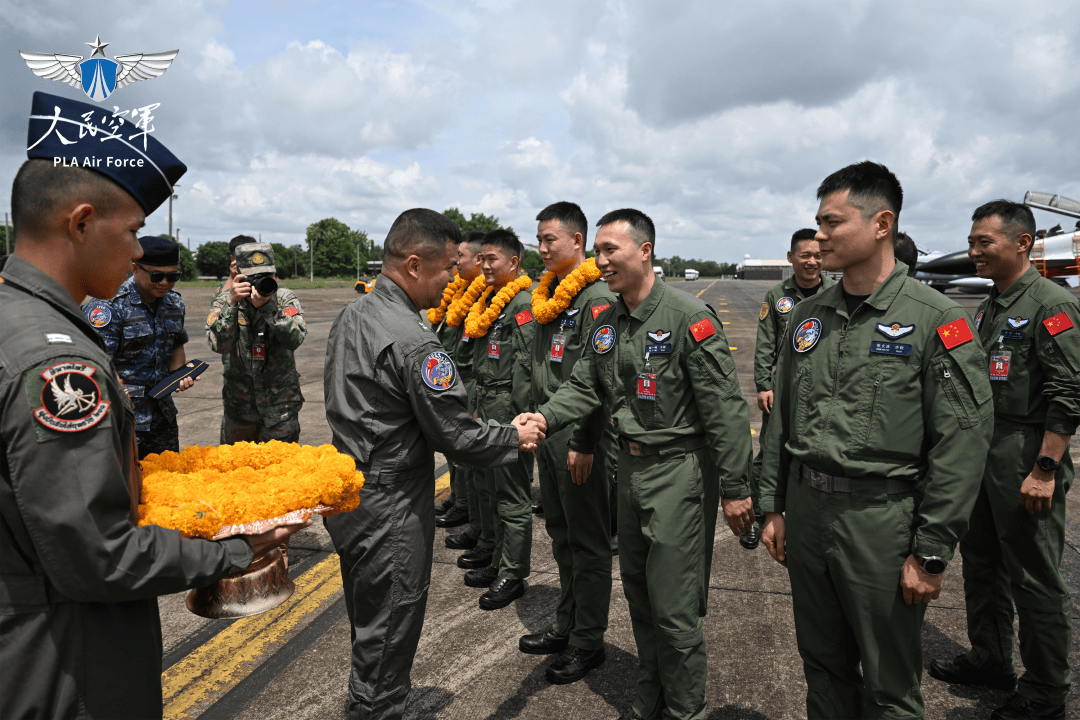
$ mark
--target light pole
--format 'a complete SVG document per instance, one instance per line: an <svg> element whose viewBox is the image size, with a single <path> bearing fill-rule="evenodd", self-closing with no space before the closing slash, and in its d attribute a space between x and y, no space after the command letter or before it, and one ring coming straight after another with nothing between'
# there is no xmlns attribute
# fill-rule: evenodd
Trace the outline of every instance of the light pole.
<svg viewBox="0 0 1080 720"><path fill-rule="evenodd" d="M356 279L358 282L360 278L359 267L359 251L360 245L358 241L356 244Z"/></svg>
<svg viewBox="0 0 1080 720"><path fill-rule="evenodd" d="M174 194L170 194L169 201L169 237L172 238L173 236L173 209L172 207L174 199L178 199L178 195ZM174 185L173 188L179 187L179 185Z"/></svg>

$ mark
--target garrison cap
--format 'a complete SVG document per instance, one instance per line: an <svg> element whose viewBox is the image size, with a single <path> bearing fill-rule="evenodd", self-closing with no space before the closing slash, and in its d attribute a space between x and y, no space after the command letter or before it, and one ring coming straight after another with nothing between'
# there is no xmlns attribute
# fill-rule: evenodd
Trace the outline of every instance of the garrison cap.
<svg viewBox="0 0 1080 720"><path fill-rule="evenodd" d="M275 263L272 246L268 243L249 243L237 247L234 255L239 273L246 276L267 273L276 273Z"/></svg>
<svg viewBox="0 0 1080 720"><path fill-rule="evenodd" d="M174 185L186 171L187 167L150 133L145 133L135 122L101 107L40 92L34 92L28 131L27 158L51 160L55 164L75 165L101 173L123 187L141 206L145 214L149 215L170 197Z"/></svg>
<svg viewBox="0 0 1080 720"><path fill-rule="evenodd" d="M154 236L139 237L139 242L143 250L143 256L136 261L140 264L148 266L170 266L179 265L179 245L171 240Z"/></svg>

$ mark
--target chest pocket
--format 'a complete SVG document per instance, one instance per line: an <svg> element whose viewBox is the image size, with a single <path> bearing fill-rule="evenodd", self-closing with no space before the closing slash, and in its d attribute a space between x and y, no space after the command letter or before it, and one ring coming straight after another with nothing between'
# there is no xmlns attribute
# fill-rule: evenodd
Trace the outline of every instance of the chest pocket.
<svg viewBox="0 0 1080 720"><path fill-rule="evenodd" d="M671 401L672 396L686 380L680 373L672 372L678 368L671 368L671 354L657 354L650 357L651 373L656 375L655 400L643 400L638 397L638 377L644 367L643 357L636 366L628 365L623 369L626 374L626 389L635 418L643 429L658 429L670 425L670 419L665 417L664 411Z"/></svg>
<svg viewBox="0 0 1080 720"><path fill-rule="evenodd" d="M123 346L118 350L118 354L122 353L126 355L135 352L144 351L155 343L155 334L149 323L140 319L123 326Z"/></svg>

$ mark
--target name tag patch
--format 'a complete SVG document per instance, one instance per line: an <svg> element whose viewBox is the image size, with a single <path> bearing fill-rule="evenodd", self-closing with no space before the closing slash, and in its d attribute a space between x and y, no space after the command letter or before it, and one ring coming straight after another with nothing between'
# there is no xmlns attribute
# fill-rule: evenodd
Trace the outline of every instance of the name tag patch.
<svg viewBox="0 0 1080 720"><path fill-rule="evenodd" d="M46 342L49 344L57 344L62 343L73 344L73 342L69 335L60 333L45 333Z"/></svg>
<svg viewBox="0 0 1080 720"><path fill-rule="evenodd" d="M871 353L883 354L897 356L910 356L912 351L912 345L908 344L879 341L872 341L870 348Z"/></svg>
<svg viewBox="0 0 1080 720"><path fill-rule="evenodd" d="M668 354L672 353L673 344L667 343L660 344L646 345L646 352L650 354Z"/></svg>
<svg viewBox="0 0 1080 720"><path fill-rule="evenodd" d="M1001 335L1002 339L1015 340L1023 340L1025 336L1025 332L1021 330L1002 330Z"/></svg>

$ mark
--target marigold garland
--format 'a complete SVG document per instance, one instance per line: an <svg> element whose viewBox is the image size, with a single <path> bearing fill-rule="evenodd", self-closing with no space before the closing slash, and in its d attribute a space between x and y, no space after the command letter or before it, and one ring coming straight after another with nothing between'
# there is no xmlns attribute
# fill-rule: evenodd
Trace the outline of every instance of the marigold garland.
<svg viewBox="0 0 1080 720"><path fill-rule="evenodd" d="M542 276L537 287L532 291L531 302L533 317L541 324L547 324L568 308L574 298L586 286L601 277L601 273L596 266L595 258L589 258L567 275L558 285L553 298L549 299L550 285L556 277L555 271L548 271Z"/></svg>
<svg viewBox="0 0 1080 720"><path fill-rule="evenodd" d="M471 307L465 322L465 334L471 338L477 338L485 335L493 322L502 312L505 307L518 293L531 287L533 281L526 275L522 275L506 284L495 296L490 305L485 308L486 300L492 288L488 289L480 299Z"/></svg>
<svg viewBox="0 0 1080 720"><path fill-rule="evenodd" d="M487 286L482 273L471 282L464 294L453 301L447 310L446 319L447 324L455 328L460 327L467 315L469 310L478 299Z"/></svg>
<svg viewBox="0 0 1080 720"><path fill-rule="evenodd" d="M457 299L465 292L466 288L469 283L455 272L455 277L447 286L444 290L441 302L438 308L431 308L427 310L427 317L431 325L435 325L443 320L452 301Z"/></svg>
<svg viewBox="0 0 1080 720"><path fill-rule="evenodd" d="M180 454L171 451L148 455L141 463L144 475L139 509L139 527L152 524L178 530L186 537L212 538L221 527L277 518L295 510L325 505L349 512L359 506L359 491L364 483L363 473L356 471L354 460L330 445L310 446L272 441L260 444L244 442L216 447L188 446Z"/></svg>

